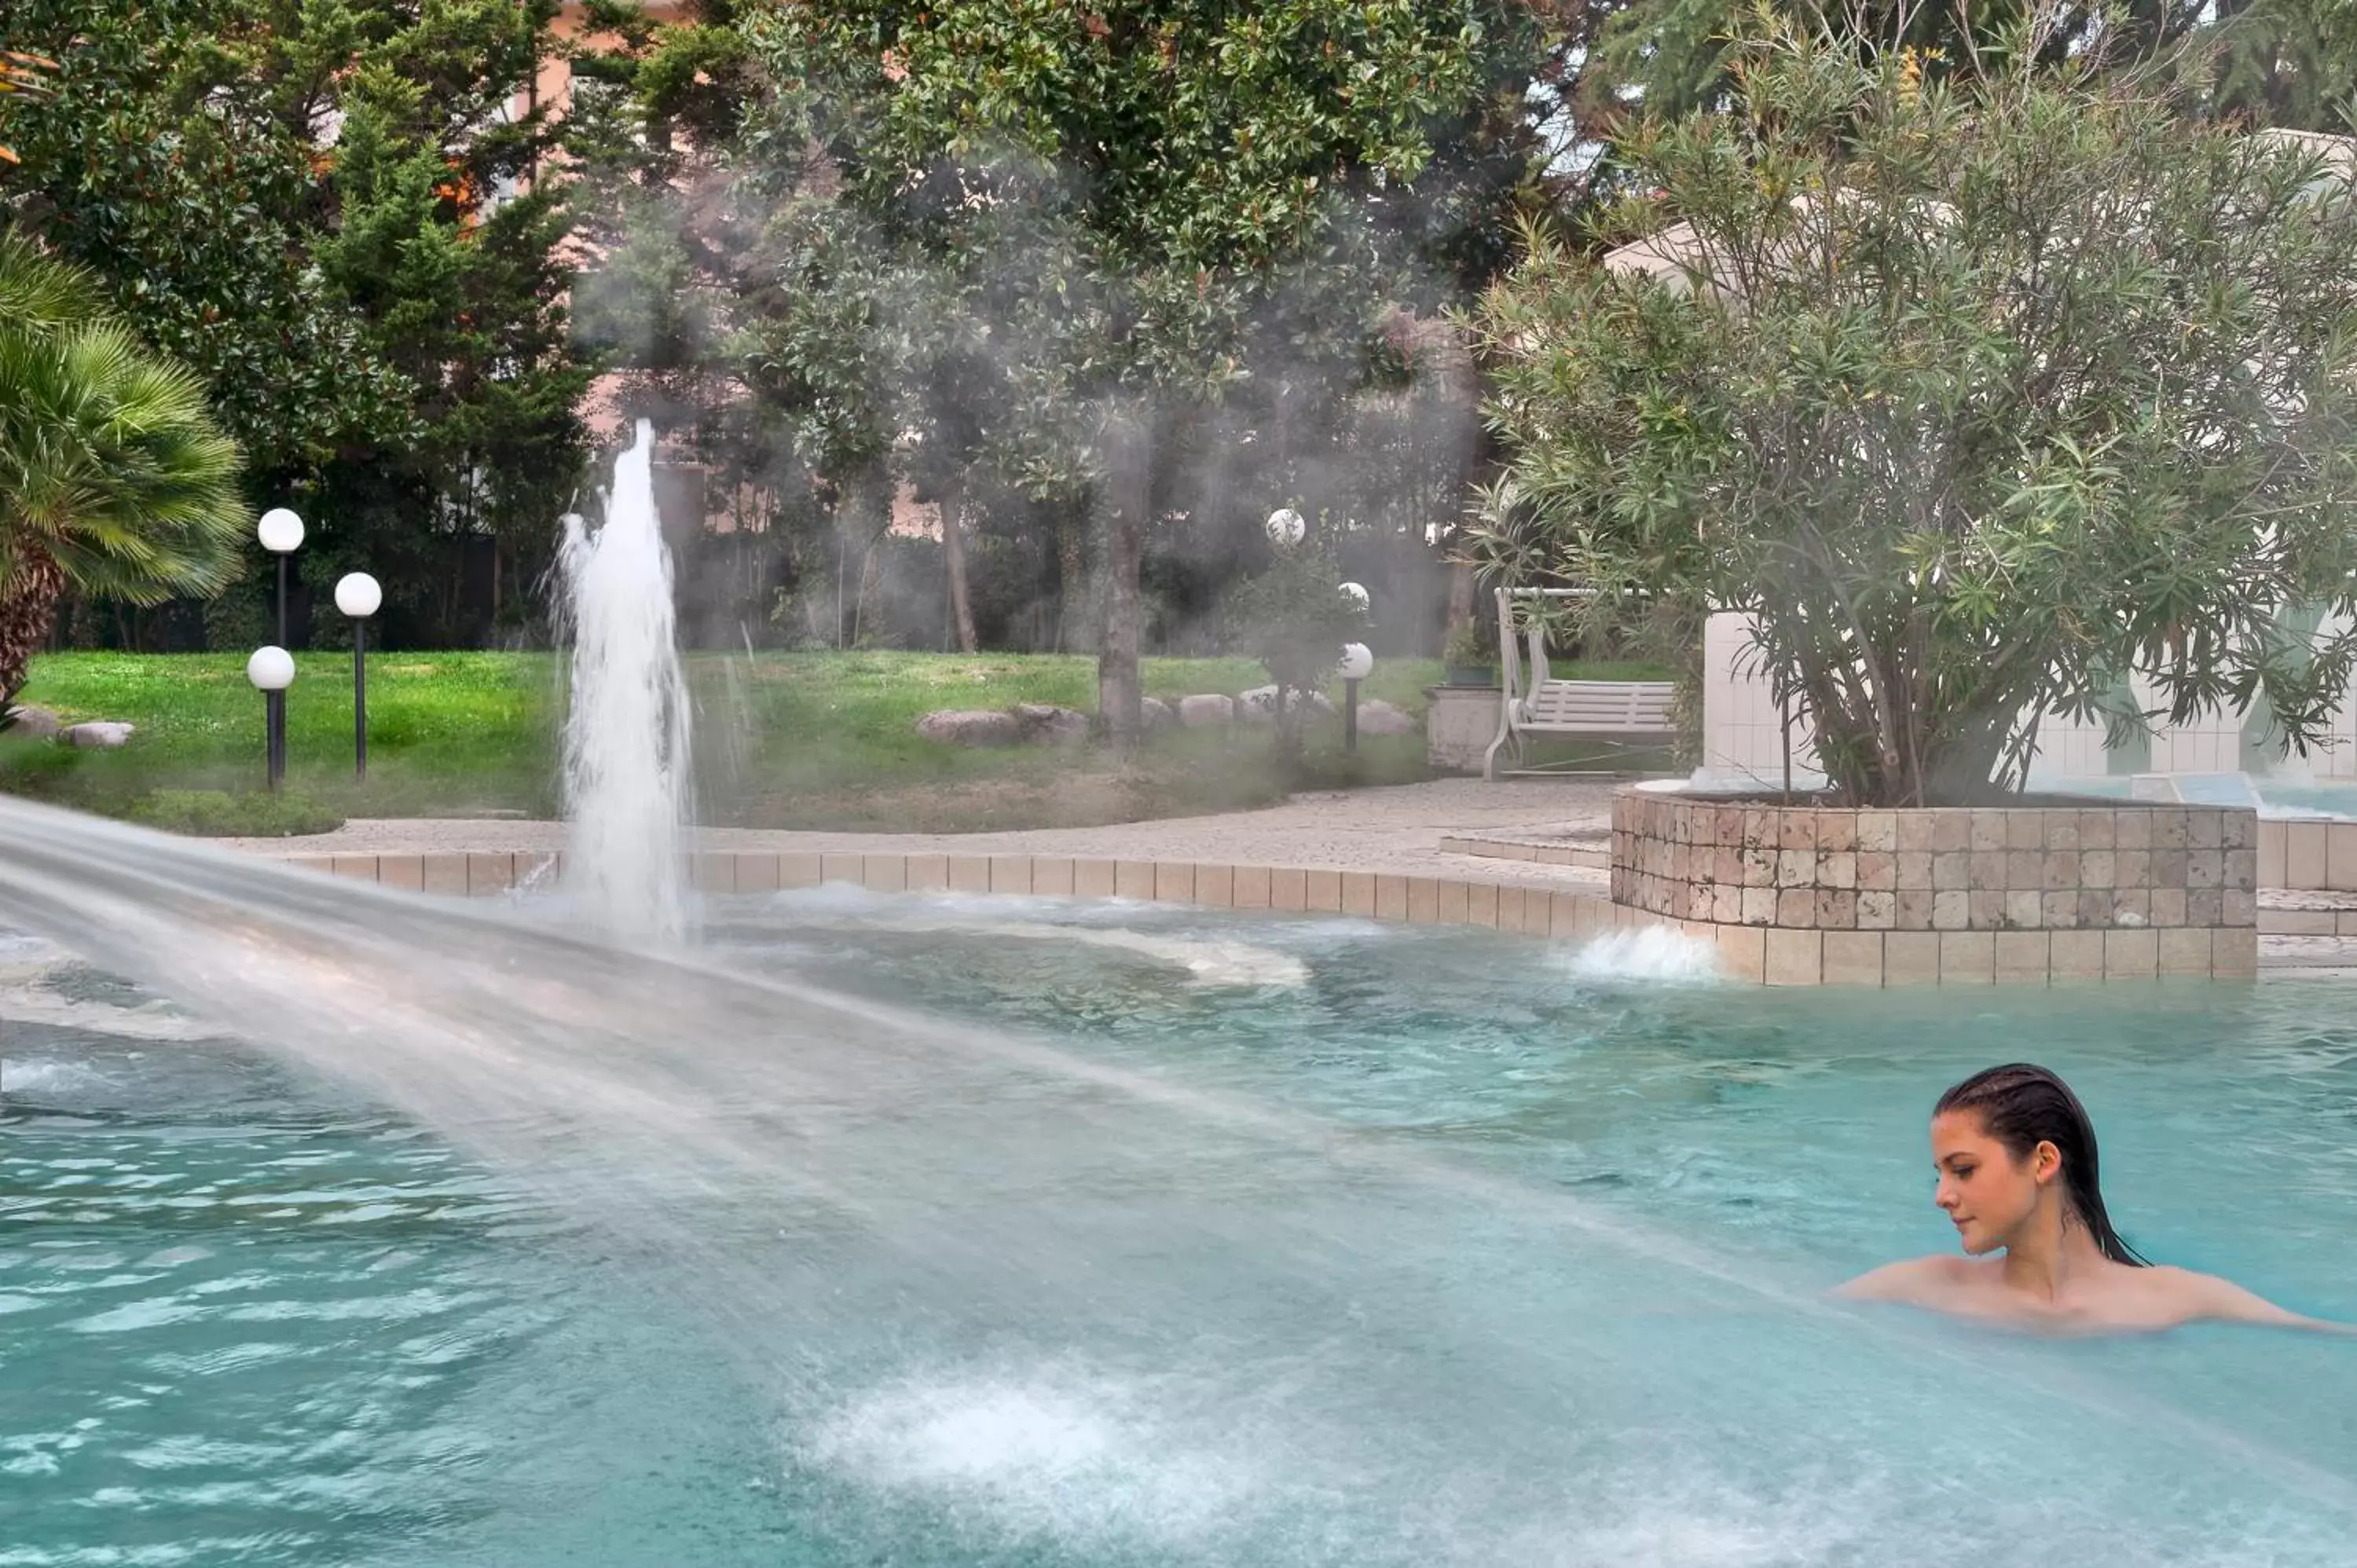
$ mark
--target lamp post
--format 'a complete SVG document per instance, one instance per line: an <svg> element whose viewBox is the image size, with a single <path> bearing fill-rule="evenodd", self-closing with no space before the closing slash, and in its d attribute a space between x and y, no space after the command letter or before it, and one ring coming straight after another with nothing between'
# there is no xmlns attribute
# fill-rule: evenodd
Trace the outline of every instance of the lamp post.
<svg viewBox="0 0 2357 1568"><path fill-rule="evenodd" d="M1339 669L1344 680L1346 693L1344 737L1346 752L1355 753L1358 730L1358 714L1361 682L1372 671L1373 660L1371 650L1363 644L1354 642L1345 645Z"/></svg>
<svg viewBox="0 0 2357 1568"><path fill-rule="evenodd" d="M257 521L256 535L263 547L276 556L276 650L281 659L289 658L284 651L289 640L289 560L305 538L305 527L297 513L281 506L265 511ZM286 747L284 690L293 678L291 659L287 660L287 675L275 689L264 688L271 695L268 709L268 749L273 758L271 786L274 789L284 773Z"/></svg>
<svg viewBox="0 0 2357 1568"><path fill-rule="evenodd" d="M339 610L353 620L353 658L355 712L355 778L364 781L367 772L365 689L365 637L367 621L382 605L382 590L375 578L364 573L350 573L339 579L333 596Z"/></svg>
<svg viewBox="0 0 2357 1568"><path fill-rule="evenodd" d="M266 774L269 788L274 791L280 785L285 768L285 693L296 676L293 658L280 646L264 646L250 656L246 671L250 682L264 694Z"/></svg>
<svg viewBox="0 0 2357 1568"><path fill-rule="evenodd" d="M257 536L264 548L277 556L277 593L276 614L278 646L283 648L288 640L288 562L292 553L300 547L305 537L305 526L297 514L284 507L266 510L257 521Z"/></svg>

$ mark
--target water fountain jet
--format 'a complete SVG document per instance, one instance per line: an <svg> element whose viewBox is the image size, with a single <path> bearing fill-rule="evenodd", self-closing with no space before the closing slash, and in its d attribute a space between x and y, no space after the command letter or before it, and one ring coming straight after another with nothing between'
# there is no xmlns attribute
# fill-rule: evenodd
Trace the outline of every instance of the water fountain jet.
<svg viewBox="0 0 2357 1568"><path fill-rule="evenodd" d="M685 870L690 764L689 700L677 648L673 569L652 490L652 426L641 418L632 446L618 457L602 525L593 532L577 513L564 518L558 565L562 618L571 631L570 696L563 746L563 795L569 829L560 887L581 914L616 939L675 943L689 926Z"/></svg>

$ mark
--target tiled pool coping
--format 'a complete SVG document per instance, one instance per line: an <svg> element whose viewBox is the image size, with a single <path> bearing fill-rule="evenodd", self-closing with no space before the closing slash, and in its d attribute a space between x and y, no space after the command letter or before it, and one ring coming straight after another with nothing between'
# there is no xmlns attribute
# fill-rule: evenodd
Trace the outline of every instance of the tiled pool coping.
<svg viewBox="0 0 2357 1568"><path fill-rule="evenodd" d="M1714 943L1731 977L1772 984L1925 985L2250 977L2257 969L2256 930L1988 932L1782 930L1677 920L1611 903L1601 891L1553 890L1474 879L1295 866L1016 854L710 852L694 856L694 883L705 892L756 894L839 883L882 893L929 892L1125 898L1243 910L1340 914L1412 923L1475 926L1565 940L1661 926ZM499 896L550 875L558 857L546 852L291 855L288 864L411 891L471 897Z"/></svg>

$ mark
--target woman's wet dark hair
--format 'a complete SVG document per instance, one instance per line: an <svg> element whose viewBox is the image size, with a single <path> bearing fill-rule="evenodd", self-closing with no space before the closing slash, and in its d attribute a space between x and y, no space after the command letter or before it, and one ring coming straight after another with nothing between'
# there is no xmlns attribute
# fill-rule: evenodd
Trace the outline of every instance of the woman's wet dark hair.
<svg viewBox="0 0 2357 1568"><path fill-rule="evenodd" d="M2031 1064L2017 1063L1987 1069L1950 1088L1939 1100L1933 1114L1969 1110L1981 1115L1986 1133L2018 1158L2027 1158L2040 1142L2051 1142L2059 1151L2071 1208L2088 1230L2104 1257L2115 1262L2145 1267L2148 1262L2120 1239L2106 1213L2100 1188L2097 1144L2090 1118L2073 1091L2052 1071Z"/></svg>

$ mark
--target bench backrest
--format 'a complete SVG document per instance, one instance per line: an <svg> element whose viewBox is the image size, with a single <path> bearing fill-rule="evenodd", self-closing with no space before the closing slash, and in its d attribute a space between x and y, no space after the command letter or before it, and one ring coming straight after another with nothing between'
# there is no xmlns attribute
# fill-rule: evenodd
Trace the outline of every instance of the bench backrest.
<svg viewBox="0 0 2357 1568"><path fill-rule="evenodd" d="M1548 681L1542 682L1524 701L1521 728L1593 732L1666 731L1672 729L1671 709L1674 688L1670 682Z"/></svg>

